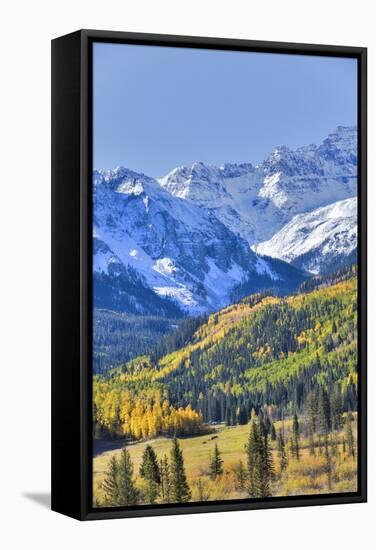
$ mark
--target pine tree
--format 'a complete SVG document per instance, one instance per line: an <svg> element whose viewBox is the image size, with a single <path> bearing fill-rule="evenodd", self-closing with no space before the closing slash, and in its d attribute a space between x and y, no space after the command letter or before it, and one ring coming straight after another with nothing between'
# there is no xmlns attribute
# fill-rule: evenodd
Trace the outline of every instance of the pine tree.
<svg viewBox="0 0 376 550"><path fill-rule="evenodd" d="M210 466L210 477L213 481L214 480L223 473L223 461L217 444L215 444L215 445L212 457L211 455Z"/></svg>
<svg viewBox="0 0 376 550"><path fill-rule="evenodd" d="M293 433L292 438L292 447L293 455L296 460L300 460L300 449L299 445L300 433L300 428L297 414L295 413L294 413L292 429Z"/></svg>
<svg viewBox="0 0 376 550"><path fill-rule="evenodd" d="M280 464L280 471L281 473L286 469L288 462L284 439L283 437L282 430L279 430L278 435L278 452Z"/></svg>
<svg viewBox="0 0 376 550"><path fill-rule="evenodd" d="M331 423L330 404L328 394L324 388L320 386L318 405L318 425L319 429L322 434L326 434L330 433Z"/></svg>
<svg viewBox="0 0 376 550"><path fill-rule="evenodd" d="M271 496L271 482L274 478L274 467L272 455L269 443L269 436L266 434L263 439L262 458L262 497L267 497Z"/></svg>
<svg viewBox="0 0 376 550"><path fill-rule="evenodd" d="M104 493L104 506L117 506L119 503L119 493L118 478L119 466L116 457L113 455L110 460L104 479L101 485L101 487Z"/></svg>
<svg viewBox="0 0 376 550"><path fill-rule="evenodd" d="M173 441L171 452L170 470L171 478L171 498L172 502L188 502L191 497L191 492L187 481L185 472L183 454L177 439L175 438Z"/></svg>
<svg viewBox="0 0 376 550"><path fill-rule="evenodd" d="M312 392L309 392L306 399L306 403L305 408L306 408L307 428L309 444L309 451L310 455L315 455L315 447L314 434L316 430L316 401Z"/></svg>
<svg viewBox="0 0 376 550"><path fill-rule="evenodd" d="M141 463L139 472L141 477L145 479L152 479L155 483L160 484L161 481L160 476L160 472L156 453L155 452L151 445L147 445L144 450Z"/></svg>
<svg viewBox="0 0 376 550"><path fill-rule="evenodd" d="M133 478L133 467L130 454L124 447L121 452L119 463L118 474L119 499L118 504L120 506L130 506L138 504L139 498L139 494L137 489L135 486Z"/></svg>
<svg viewBox="0 0 376 550"><path fill-rule="evenodd" d="M263 435L263 426L262 419L252 419L248 442L246 450L247 450L248 482L248 491L251 496L261 498L271 496L271 492L270 483L273 477L273 463L267 435Z"/></svg>
<svg viewBox="0 0 376 550"><path fill-rule="evenodd" d="M162 502L165 503L169 503L171 499L171 487L170 472L170 468L166 454L160 461L159 467L160 475L160 483Z"/></svg>
<svg viewBox="0 0 376 550"><path fill-rule="evenodd" d="M248 492L251 497L261 497L262 473L262 449L263 445L262 440L262 436L260 432L260 423L254 418L252 419L249 436L246 450L247 450L248 483Z"/></svg>
<svg viewBox="0 0 376 550"><path fill-rule="evenodd" d="M143 453L142 460L139 472L140 473L140 477L144 479L144 500L151 505L155 503L159 493L161 480L159 467L156 454L153 448L149 445L147 445Z"/></svg>

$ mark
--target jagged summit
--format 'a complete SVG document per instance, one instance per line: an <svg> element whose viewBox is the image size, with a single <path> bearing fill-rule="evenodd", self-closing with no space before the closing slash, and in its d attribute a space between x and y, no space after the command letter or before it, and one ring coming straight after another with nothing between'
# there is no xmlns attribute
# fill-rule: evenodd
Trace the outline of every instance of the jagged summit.
<svg viewBox="0 0 376 550"><path fill-rule="evenodd" d="M255 167L249 163L229 163L214 167L198 162L176 168L159 181L121 166L111 170L97 170L93 172L94 189L95 271L100 278L104 297L116 294L118 306L126 302L126 308L142 312L149 307L139 299L147 291L159 297L154 306L162 311L168 310L171 300L185 311L198 312L217 309L229 303L235 288L257 289L264 285L285 288L287 279L296 280L297 270L288 272L289 266L257 255L254 251L287 261L296 266L317 273L326 269L320 261L320 254L325 254L326 265L338 265L351 260L356 252L356 215L344 215L355 206L348 207L346 201L357 196L357 128L340 126L319 145L307 145L293 150L285 146L276 147L264 162ZM293 256L285 256L286 235L294 235L288 247L293 248ZM133 294L127 296L128 288L133 288Z"/></svg>
<svg viewBox="0 0 376 550"><path fill-rule="evenodd" d="M319 145L310 144L294 150L282 145L275 148L266 159L256 167L249 163L239 164L224 164L219 167L206 165L202 162L176 168L159 180L160 185L171 194L212 210L218 218L233 231L239 233L251 245L270 238L297 214L356 195L357 177L357 131L355 127L340 126Z"/></svg>
<svg viewBox="0 0 376 550"><path fill-rule="evenodd" d="M315 274L329 273L351 263L356 263L357 247L357 198L353 197L314 210L307 213L297 215L285 226L269 240L252 247L257 253L284 260L300 268Z"/></svg>

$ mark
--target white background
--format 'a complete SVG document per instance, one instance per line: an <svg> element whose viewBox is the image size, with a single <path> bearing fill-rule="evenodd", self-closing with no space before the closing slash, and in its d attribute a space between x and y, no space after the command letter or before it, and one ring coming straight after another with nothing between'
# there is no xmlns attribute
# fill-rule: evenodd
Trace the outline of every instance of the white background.
<svg viewBox="0 0 376 550"><path fill-rule="evenodd" d="M1 349L0 408L0 509L0 541L4 538L3 548L78 548L201 549L274 548L285 549L342 548L340 549L371 548L375 538L375 406L374 345L375 278L373 245L375 237L375 122L374 118L376 33L372 1L360 0L245 0L170 0L66 0L62 1L14 0L2 4L0 87L1 176L0 185L1 262L0 273ZM369 412L369 504L364 504L172 517L80 523L49 511L47 506L50 474L50 119L50 39L80 28L91 28L282 41L289 41L367 46L369 50L369 197L370 277L369 306L370 311Z"/></svg>

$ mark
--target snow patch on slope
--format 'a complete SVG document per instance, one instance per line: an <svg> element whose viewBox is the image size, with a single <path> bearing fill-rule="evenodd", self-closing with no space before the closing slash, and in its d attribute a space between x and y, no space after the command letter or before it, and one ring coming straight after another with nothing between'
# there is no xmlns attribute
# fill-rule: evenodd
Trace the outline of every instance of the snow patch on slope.
<svg viewBox="0 0 376 550"><path fill-rule="evenodd" d="M318 273L323 262L342 258L343 262L357 249L357 198L353 198L335 202L334 204L316 209L308 213L297 215L291 221L269 240L253 246L252 249L259 254L277 258L309 270L313 273ZM299 262L299 258L303 258L304 266Z"/></svg>
<svg viewBox="0 0 376 550"><path fill-rule="evenodd" d="M256 268L256 272L260 275L264 275L268 276L271 280L276 281L280 279L280 277L273 271L265 260L266 259L264 259L258 256L257 261L255 268Z"/></svg>

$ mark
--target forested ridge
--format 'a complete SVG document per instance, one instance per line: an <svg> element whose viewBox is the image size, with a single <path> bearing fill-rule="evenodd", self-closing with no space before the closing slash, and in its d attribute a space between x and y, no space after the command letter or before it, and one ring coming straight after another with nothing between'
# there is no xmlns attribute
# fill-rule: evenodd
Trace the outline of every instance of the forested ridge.
<svg viewBox="0 0 376 550"><path fill-rule="evenodd" d="M282 419L294 413L305 414L309 399L327 399L343 413L357 409L357 281L355 268L326 280L320 279L307 290L288 297L255 294L204 319L188 319L173 333L165 337L152 353L137 358L110 372L108 376L95 376L94 381L94 415L95 435L135 439L153 437L160 435L196 435L210 430L211 423L224 422L228 425L248 424L252 409L257 413L265 406L272 406L276 418Z"/></svg>
<svg viewBox="0 0 376 550"><path fill-rule="evenodd" d="M95 308L93 314L93 370L95 374L105 374L115 366L126 362L144 353L151 353L156 347L155 342L170 334L179 326L181 319L158 316L134 315L103 309Z"/></svg>

